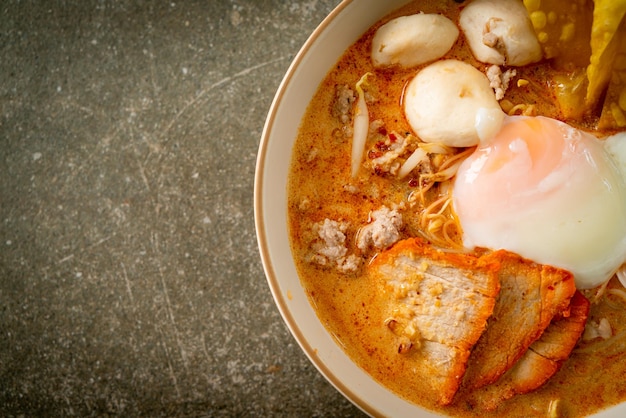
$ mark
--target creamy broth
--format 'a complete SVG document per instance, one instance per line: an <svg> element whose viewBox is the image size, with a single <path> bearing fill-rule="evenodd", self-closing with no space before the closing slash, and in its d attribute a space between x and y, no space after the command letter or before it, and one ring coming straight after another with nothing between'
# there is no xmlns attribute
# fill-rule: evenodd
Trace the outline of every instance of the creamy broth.
<svg viewBox="0 0 626 418"><path fill-rule="evenodd" d="M416 179L410 175L401 180L363 167L356 178L350 176L351 135L346 130L350 122L341 121L334 110L338 86L348 86L351 90L366 72L372 72L367 84L367 94L376 99L368 105L371 121L383 121L379 133L382 138L395 131L404 135L411 131L402 111L402 94L407 82L423 67L374 69L370 59L371 40L377 28L394 17L421 12L443 13L456 23L463 4L451 1L421 1L412 3L377 23L347 50L320 85L303 119L293 153L289 182L288 211L292 250L300 278L321 321L353 360L374 378L402 397L432 410L455 416L545 416L558 399L557 416L583 416L626 400L626 387L621 380L626 374L626 313L626 302L613 294L594 298L599 289L584 291L592 303L589 321L597 322L606 317L613 327L613 337L606 340L581 341L557 374L538 390L506 400L496 411L471 410L461 389L451 405L443 407L423 395L427 390L415 376L412 365L416 360L413 354L399 354L393 336L385 326L387 301L378 284L367 277L366 266L372 255L363 255L363 265L354 271L345 272L314 262L311 257L311 244L316 240L315 225L328 219L344 222L347 251L358 254L355 242L359 228L366 224L370 213L383 206L400 208L404 221L400 238L420 236L419 214L425 205L410 203L416 191ZM564 113L556 104L551 84L557 69L543 61L538 64L517 68L517 77L530 82L522 86L512 85L504 97L511 103L533 103L536 114L564 120ZM454 46L444 57L464 60L484 72L487 66L475 60L461 34ZM596 130L597 116L567 121L572 125L605 134ZM436 185L426 196L426 204L438 196L439 191ZM623 289L614 277L607 288ZM376 140L370 138L366 150L376 149ZM364 156L364 164L374 156Z"/></svg>

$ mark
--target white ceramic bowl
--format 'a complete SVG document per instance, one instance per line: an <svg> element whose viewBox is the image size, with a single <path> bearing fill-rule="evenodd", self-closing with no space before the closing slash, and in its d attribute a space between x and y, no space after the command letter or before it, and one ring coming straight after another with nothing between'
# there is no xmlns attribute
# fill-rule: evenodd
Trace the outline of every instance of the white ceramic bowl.
<svg viewBox="0 0 626 418"><path fill-rule="evenodd" d="M274 99L264 129L257 159L254 202L256 230L261 256L267 279L279 311L294 337L311 361L328 381L348 399L367 414L374 416L407 417L434 417L441 416L416 406L402 399L375 381L348 357L321 323L310 304L298 277L291 253L287 223L287 181L292 149L300 123L307 106L324 77L346 49L362 35L367 29L385 15L409 2L409 0L344 0L315 30L295 58L284 78ZM597 415L605 418L626 416L626 404Z"/></svg>

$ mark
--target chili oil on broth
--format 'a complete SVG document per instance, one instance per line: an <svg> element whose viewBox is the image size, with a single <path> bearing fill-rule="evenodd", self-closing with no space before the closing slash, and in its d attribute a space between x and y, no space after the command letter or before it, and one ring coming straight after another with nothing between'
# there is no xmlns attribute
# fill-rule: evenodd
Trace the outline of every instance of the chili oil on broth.
<svg viewBox="0 0 626 418"><path fill-rule="evenodd" d="M368 278L363 267L355 273L341 273L334 269L309 262L309 246L313 238L312 226L326 218L348 222L346 234L349 252L354 252L358 228L366 223L370 213L384 205L391 208L401 204L405 227L401 230L402 238L420 235L417 213L421 207L407 204L409 196L416 191L409 176L401 180L390 176L378 175L362 166L356 178L352 179L350 173L351 137L344 132L345 126L332 113L337 86L347 85L352 89L365 73L372 72L365 89L375 100L367 104L371 120L382 120L387 131L411 132L402 112L402 93L406 84L422 66L406 70L395 68L375 70L370 61L370 42L377 28L393 18L420 12L441 12L456 22L462 6L450 0L439 2L414 2L378 22L345 52L320 85L304 116L293 152L288 187L288 216L292 251L300 279L321 321L349 356L376 380L402 397L423 407L449 415L467 417L479 414L486 417L515 416L544 416L553 399L560 399L560 407L565 416L583 416L626 399L626 392L620 380L626 375L626 338L594 350L582 344L548 383L532 393L515 396L493 412L473 411L466 406L462 392L451 406L441 407L420 394L428 392L414 375L415 353L398 354L395 337L383 325L388 312L382 284ZM552 70L544 63L517 68L519 77L531 81L523 87L512 86L505 97L515 103L533 103L536 114L563 119L553 95L547 94ZM614 334L626 333L626 310L622 302L614 300L612 304L603 299L600 303L592 304L590 319L610 317L611 323L621 327ZM451 58L463 60L484 71L487 66L475 60L461 35L453 48L442 59ZM436 188L427 193L426 205L439 194Z"/></svg>

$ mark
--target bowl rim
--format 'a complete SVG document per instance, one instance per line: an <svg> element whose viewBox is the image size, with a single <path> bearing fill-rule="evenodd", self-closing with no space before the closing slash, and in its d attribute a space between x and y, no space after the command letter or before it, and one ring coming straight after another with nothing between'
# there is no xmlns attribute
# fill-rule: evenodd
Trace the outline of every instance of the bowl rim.
<svg viewBox="0 0 626 418"><path fill-rule="evenodd" d="M314 358L315 350L298 326L289 308L285 297L278 287L276 272L270 256L263 213L263 194L264 186L263 177L270 134L275 123L278 109L286 93L286 89L293 78L296 70L312 47L314 42L328 27L331 23L353 0L342 0L316 27L299 50L287 70L272 101L262 133L256 163L254 187L254 203L255 227L260 254L267 281L276 305L283 320L294 338L311 362L325 378L329 382L346 398L368 415L373 415L377 412L365 404L358 402L359 397L340 381L327 366Z"/></svg>

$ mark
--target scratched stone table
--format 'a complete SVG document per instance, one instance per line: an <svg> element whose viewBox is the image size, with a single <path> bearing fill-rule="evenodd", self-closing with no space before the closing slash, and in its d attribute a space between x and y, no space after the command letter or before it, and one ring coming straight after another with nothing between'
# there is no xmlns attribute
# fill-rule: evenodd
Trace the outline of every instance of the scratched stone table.
<svg viewBox="0 0 626 418"><path fill-rule="evenodd" d="M339 1L206 0L202 1L52 1L3 0L0 11L0 416L360 416L360 412L324 381L298 348L275 308L263 274L255 238L252 201L255 158L264 120L274 93L292 58L312 30Z"/></svg>

